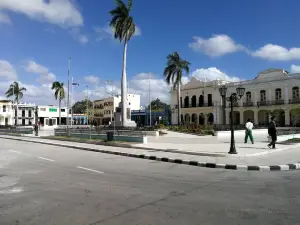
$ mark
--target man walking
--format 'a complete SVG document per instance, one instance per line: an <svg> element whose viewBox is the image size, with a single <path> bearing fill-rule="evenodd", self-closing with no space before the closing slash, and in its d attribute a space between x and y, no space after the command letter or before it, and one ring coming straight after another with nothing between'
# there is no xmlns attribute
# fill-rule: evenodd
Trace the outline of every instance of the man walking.
<svg viewBox="0 0 300 225"><path fill-rule="evenodd" d="M271 136L272 141L268 144L268 146L271 150L271 146L274 150L275 148L275 144L277 140L277 130L275 121L275 117L273 116L272 115L271 120L269 124L268 132L269 136Z"/></svg>
<svg viewBox="0 0 300 225"><path fill-rule="evenodd" d="M254 141L252 133L253 126L253 122L252 124L251 119L248 119L246 124L245 127L246 128L245 133L245 139L244 143L247 143L248 139L248 137L250 137L250 141L251 141L253 145L254 143Z"/></svg>

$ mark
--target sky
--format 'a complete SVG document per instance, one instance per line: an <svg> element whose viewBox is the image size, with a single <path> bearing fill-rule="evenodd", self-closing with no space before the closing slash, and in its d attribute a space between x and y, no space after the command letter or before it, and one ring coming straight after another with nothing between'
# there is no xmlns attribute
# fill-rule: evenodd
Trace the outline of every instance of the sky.
<svg viewBox="0 0 300 225"><path fill-rule="evenodd" d="M147 104L149 99L149 76L151 89L151 99L159 98L166 102L170 101L169 88L164 81L163 74L167 55L177 51L181 57L191 63L190 74L184 75L183 82L188 82L193 76L201 80L223 79L233 81L254 79L258 73L269 68L281 68L293 73L300 72L300 28L298 24L300 17L300 1L260 0L243 1L237 0L226 1L220 0L187 0L183 1L165 0L133 0L132 14L137 27L135 35L128 44L127 63L128 89L130 93L140 94L142 105ZM68 60L71 56L70 75L80 86L74 87L74 101L85 99L86 93L90 99L101 99L111 94L120 92L122 64L123 44L113 38L113 31L108 25L111 18L108 12L116 6L115 0L0 0L0 99L6 98L5 93L11 83L17 81L28 90L24 94L23 102L33 102L44 105L57 103L50 87L53 81L63 82L67 89ZM111 79L112 83L106 81Z"/></svg>

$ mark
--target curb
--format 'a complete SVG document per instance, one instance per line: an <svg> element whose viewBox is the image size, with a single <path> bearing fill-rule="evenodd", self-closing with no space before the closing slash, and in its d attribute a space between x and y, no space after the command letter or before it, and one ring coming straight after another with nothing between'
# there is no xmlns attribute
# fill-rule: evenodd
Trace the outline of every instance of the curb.
<svg viewBox="0 0 300 225"><path fill-rule="evenodd" d="M112 151L95 149L85 147L73 146L69 145L52 143L48 143L30 140L19 139L8 137L0 137L0 138L5 139L21 141L33 143L63 147L94 152L98 152L108 154L117 155L135 158L144 159L155 161L159 161L169 163L181 164L186 165L199 167L212 168L224 169L229 170L252 171L281 171L296 170L300 170L300 163L287 164L283 165L260 166L239 165L225 164L208 163L204 162L192 161L171 158L165 157L159 157L150 155L138 154L123 152Z"/></svg>

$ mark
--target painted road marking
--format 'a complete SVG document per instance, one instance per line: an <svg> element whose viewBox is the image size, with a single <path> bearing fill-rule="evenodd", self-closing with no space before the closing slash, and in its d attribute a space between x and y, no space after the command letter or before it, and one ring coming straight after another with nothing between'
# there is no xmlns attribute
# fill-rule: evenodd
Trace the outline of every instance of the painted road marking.
<svg viewBox="0 0 300 225"><path fill-rule="evenodd" d="M9 150L10 152L19 153L17 154L22 154L22 152L17 151L13 150Z"/></svg>
<svg viewBox="0 0 300 225"><path fill-rule="evenodd" d="M37 157L40 159L48 161L54 162L54 160L47 158L41 157Z"/></svg>
<svg viewBox="0 0 300 225"><path fill-rule="evenodd" d="M77 166L77 168L89 171L98 173L103 174L104 172L91 169L79 166Z"/></svg>

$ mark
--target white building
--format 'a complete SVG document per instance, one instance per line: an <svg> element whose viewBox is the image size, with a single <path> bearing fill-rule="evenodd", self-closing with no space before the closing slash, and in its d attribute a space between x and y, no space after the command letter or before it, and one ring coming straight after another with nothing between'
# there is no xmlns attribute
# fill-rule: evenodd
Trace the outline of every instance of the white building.
<svg viewBox="0 0 300 225"><path fill-rule="evenodd" d="M202 82L193 77L187 85L182 85L181 90L181 121L186 124L194 123L201 124L230 124L230 103L222 104L222 99L219 92L219 88L224 84L227 88L227 96L231 93L236 93L236 88L240 86L246 89L243 97L234 104L233 120L234 124L244 124L247 119L252 119L256 125L267 125L269 122L270 115L276 116L278 126L288 126L300 124L299 90L300 86L300 74L288 74L285 70L279 69L269 69L260 73L252 80L237 82L230 82L217 80L208 82ZM172 124L178 124L177 114L178 112L177 99L177 90L171 91Z"/></svg>
<svg viewBox="0 0 300 225"><path fill-rule="evenodd" d="M24 125L22 126L33 125L35 122L35 113L36 105L33 103L24 103L14 104L9 100L0 100L0 125L3 126L7 125L5 126L20 125L18 126Z"/></svg>
<svg viewBox="0 0 300 225"><path fill-rule="evenodd" d="M46 129L49 128L55 128L58 126L59 122L59 107L51 105L47 105L49 106L38 106L38 119L40 123L41 127ZM61 123L62 125L66 125L67 123L67 118L71 118L71 114L68 114L67 109L67 107L62 107L60 108L61 114Z"/></svg>
<svg viewBox="0 0 300 225"><path fill-rule="evenodd" d="M12 102L9 100L0 100L0 126L6 126L13 125L14 123L14 112L12 106Z"/></svg>
<svg viewBox="0 0 300 225"><path fill-rule="evenodd" d="M90 122L97 125L104 125L109 123L109 121L114 121L114 114L121 101L121 96L119 95L117 96L111 97L99 100L95 100L93 103L93 108L89 110L89 115L88 117ZM140 95L132 94L127 94L127 101L130 108L130 110L139 110L140 108Z"/></svg>

